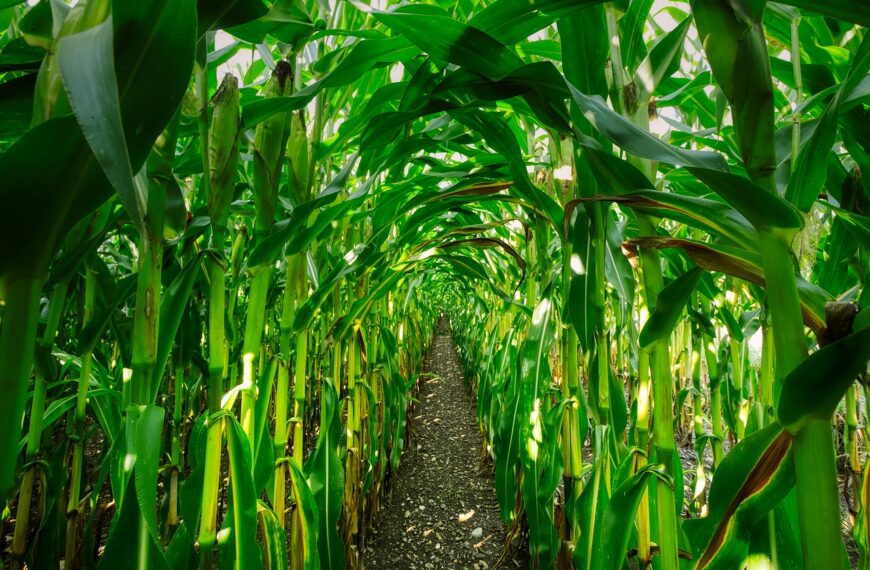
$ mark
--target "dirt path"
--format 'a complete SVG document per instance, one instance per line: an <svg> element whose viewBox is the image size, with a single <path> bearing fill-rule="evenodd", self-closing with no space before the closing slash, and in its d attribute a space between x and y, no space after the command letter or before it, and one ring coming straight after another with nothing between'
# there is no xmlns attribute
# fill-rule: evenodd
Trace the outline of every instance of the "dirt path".
<svg viewBox="0 0 870 570"><path fill-rule="evenodd" d="M481 468L482 437L477 426L475 405L463 381L460 361L446 326L442 324L434 341L424 369L432 375L423 376L419 396L420 401L412 421L413 434L403 456L390 503L380 515L375 531L369 537L365 563L367 570L485 569L494 567L502 555L505 533L500 520L491 467ZM528 567L517 554L510 553L501 561L500 568L511 569Z"/></svg>

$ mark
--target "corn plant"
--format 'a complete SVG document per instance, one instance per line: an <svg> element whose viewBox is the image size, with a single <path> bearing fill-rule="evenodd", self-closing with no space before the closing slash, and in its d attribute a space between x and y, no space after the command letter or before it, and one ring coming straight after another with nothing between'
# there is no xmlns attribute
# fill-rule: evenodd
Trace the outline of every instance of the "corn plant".
<svg viewBox="0 0 870 570"><path fill-rule="evenodd" d="M3 567L267 568L363 568L367 541L400 468L423 362L439 318L447 314L479 419L482 466L490 470L510 548L526 540L533 568L870 568L866 418L870 332L866 283L870 261L870 196L863 182L868 163L869 7L845 0L678 0L515 0L427 2L8 0L0 7L0 345L0 497L3 503Z"/></svg>

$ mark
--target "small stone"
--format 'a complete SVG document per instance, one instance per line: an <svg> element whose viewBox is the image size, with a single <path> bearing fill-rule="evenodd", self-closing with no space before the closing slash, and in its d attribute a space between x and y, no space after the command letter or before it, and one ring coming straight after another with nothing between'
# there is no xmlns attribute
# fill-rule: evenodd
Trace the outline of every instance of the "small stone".
<svg viewBox="0 0 870 570"><path fill-rule="evenodd" d="M478 527L473 530L471 534L472 538L476 539L480 539L483 535L483 529L480 527Z"/></svg>
<svg viewBox="0 0 870 570"><path fill-rule="evenodd" d="M404 518L409 518L411 516L411 512L410 510L406 510L404 516L406 517Z"/></svg>

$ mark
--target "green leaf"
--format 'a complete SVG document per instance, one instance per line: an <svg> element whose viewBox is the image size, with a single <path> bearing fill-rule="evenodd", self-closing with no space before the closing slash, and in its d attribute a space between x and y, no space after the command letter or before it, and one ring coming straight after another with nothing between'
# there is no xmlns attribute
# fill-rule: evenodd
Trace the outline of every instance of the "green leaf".
<svg viewBox="0 0 870 570"><path fill-rule="evenodd" d="M699 35L712 71L732 107L734 127L742 158L750 177L769 191L774 191L773 177L776 163L774 145L774 99L768 51L761 19L764 3L753 0L692 0L692 10Z"/></svg>
<svg viewBox="0 0 870 570"><path fill-rule="evenodd" d="M267 35L281 42L292 45L302 41L313 34L316 29L301 0L278 0L273 3L267 14L255 20L248 9L237 17L239 26L227 21L227 26L233 25L227 31L235 36L251 43L265 43Z"/></svg>
<svg viewBox="0 0 870 570"><path fill-rule="evenodd" d="M389 12L372 12L375 17L395 31L401 34L423 51L440 60L461 66L495 80L501 79L523 64L522 60L511 50L488 34L470 25L464 24L450 17L446 12L432 6L420 5L406 5Z"/></svg>
<svg viewBox="0 0 870 570"><path fill-rule="evenodd" d="M44 48L31 45L23 37L11 39L0 51L0 71L4 72L13 71L37 71L46 54L46 49ZM33 91L30 92L31 98L33 97ZM31 80L36 79L32 76ZM32 114L32 106L30 110Z"/></svg>
<svg viewBox="0 0 870 570"><path fill-rule="evenodd" d="M859 243L866 243L870 242L870 217L864 216L838 208L826 203L827 207L837 213L837 219L843 221L848 230Z"/></svg>
<svg viewBox="0 0 870 570"><path fill-rule="evenodd" d="M252 475L253 465L252 451L248 439L237 420L232 415L225 415L229 464L230 491L228 501L232 519L224 521L224 528L230 528L235 547L236 567L245 569L260 567L259 550L256 539L257 533L257 498Z"/></svg>
<svg viewBox="0 0 870 570"><path fill-rule="evenodd" d="M303 550L302 560L304 570L319 570L321 566L318 547L318 534L320 527L317 503L305 477L300 469L292 459L289 463L290 480L296 505L293 518L294 522L294 530L300 534L303 540L300 546Z"/></svg>
<svg viewBox="0 0 870 570"><path fill-rule="evenodd" d="M495 466L495 479L496 493L500 506L501 517L503 522L513 521L516 515L514 508L516 500L517 488L517 465L519 460L521 409L521 399L518 387L519 381L514 381L509 384L508 391L503 407L497 418L493 443L493 455Z"/></svg>
<svg viewBox="0 0 870 570"><path fill-rule="evenodd" d="M629 3L625 16L619 20L620 30L619 38L622 53L623 63L629 70L635 70L637 65L643 60L647 51L643 35L645 24L649 18L651 9L653 5L653 0L634 0Z"/></svg>
<svg viewBox="0 0 870 570"><path fill-rule="evenodd" d="M310 487L319 517L319 529L317 533L317 545L321 566L325 570L343 570L345 566L345 545L338 532L339 518L342 510L344 487L344 477L343 466L339 456L340 450L341 424L339 401L334 386L325 378L322 383L322 421L318 438L315 448L304 464L304 473Z"/></svg>
<svg viewBox="0 0 870 570"><path fill-rule="evenodd" d="M619 298L630 306L634 303L635 284L634 279L634 274L629 261L621 251L621 245L623 241L622 228L612 223L607 225L607 246L605 250L605 271L607 280L617 293Z"/></svg>
<svg viewBox="0 0 870 570"><path fill-rule="evenodd" d="M866 27L870 27L870 5L860 2L855 2L852 0L780 0L781 3L797 7L801 9L836 18L843 21L857 24Z"/></svg>
<svg viewBox="0 0 870 570"><path fill-rule="evenodd" d="M531 35L548 26L558 19L568 15L578 9L603 2L605 0L497 0L488 5L469 20L469 24L504 44L511 45L526 39Z"/></svg>
<svg viewBox="0 0 870 570"><path fill-rule="evenodd" d="M481 133L489 145L507 159L510 165L513 178L514 188L518 194L544 214L557 232L563 232L563 214L562 210L552 197L539 189L530 181L516 136L503 119L498 115L492 113L478 112L458 112L453 115L457 120Z"/></svg>
<svg viewBox="0 0 870 570"><path fill-rule="evenodd" d="M0 175L4 181L0 191L0 197L6 205L0 217L0 277L15 274L43 275L46 271L49 259L60 245L60 238L78 221L97 207L111 195L112 189L73 116L62 116L44 122L30 129L0 156ZM133 173L140 169L155 141L177 109L189 83L193 62L193 52L196 30L194 3L190 0L169 1L159 0L145 3L120 2L114 7L112 21L116 35L122 30L124 41L114 43L114 59L124 136ZM159 94L154 92L154 85L160 85ZM152 62L165 62L162 66Z"/></svg>
<svg viewBox="0 0 870 570"><path fill-rule="evenodd" d="M803 144L794 164L794 169L789 179L785 194L786 199L792 203L802 212L807 213L816 201L826 180L826 163L836 139L840 109L844 100L860 81L866 79L870 64L870 40L865 36L859 47L848 76L841 84L839 89L820 117L810 138Z"/></svg>
<svg viewBox="0 0 870 570"><path fill-rule="evenodd" d="M260 396L256 399L254 413L253 462L252 471L255 490L261 491L275 472L275 456L274 447L269 431L272 419L270 415L272 398ZM272 358L266 365L261 368L261 372L256 381L256 390L258 395L267 394L272 394L278 365L278 358Z"/></svg>
<svg viewBox="0 0 870 570"><path fill-rule="evenodd" d="M546 393L552 380L550 374L547 357L554 335L553 310L553 301L546 291L535 308L527 337L520 355L520 386L519 390L520 412L516 419L519 423L520 455L523 476L521 485L530 535L529 547L534 566L541 568L552 568L558 552L558 535L553 523L552 500L555 483L561 474L561 453L555 451L553 444L558 438L556 434L561 423L561 412L564 408L564 403L546 412L544 405ZM546 415L559 412L559 422L547 421Z"/></svg>
<svg viewBox="0 0 870 570"><path fill-rule="evenodd" d="M595 429L595 446L596 452L590 476L571 510L575 518L575 523L585 530L577 540L573 556L574 567L581 570L591 570L596 567L597 560L603 554L600 549L604 539L602 534L604 525L604 519L610 496L610 491L606 480L609 458L605 457L602 451L603 442L607 436L608 425L597 425Z"/></svg>
<svg viewBox="0 0 870 570"><path fill-rule="evenodd" d="M670 283L659 293L654 310L645 324L639 335L639 344L641 348L648 349L656 342L668 340L682 313L683 309L697 286L704 271L699 267L694 267Z"/></svg>
<svg viewBox="0 0 870 570"><path fill-rule="evenodd" d="M590 346L594 344L595 325L599 319L598 314L599 310L593 301L594 293L592 289L597 280L594 274L595 266L582 257L580 253L574 253L580 258L580 262L585 266L587 272L575 273L573 267L565 309L567 319L571 322L581 343L585 346ZM578 247L581 238L585 244L588 239L585 228L575 228L574 252L585 252L585 247Z"/></svg>
<svg viewBox="0 0 870 570"><path fill-rule="evenodd" d="M317 237L318 232L312 231L311 227L317 225L326 225L343 215L355 204L350 198L329 209L324 208L332 203L340 196L340 191L346 186L356 160L348 160L343 169L333 179L320 196L295 207L289 219L276 223L268 237L259 241L249 255L248 263L253 266L274 262L286 246L288 255L299 252ZM308 224L310 216L320 208L315 223Z"/></svg>
<svg viewBox="0 0 870 570"><path fill-rule="evenodd" d="M651 464L641 468L612 492L604 512L602 534L605 538L603 552L593 558L597 563L596 568L603 570L622 567L626 562L626 552L633 528L636 513L651 476L656 476L665 480L669 479L663 466Z"/></svg>
<svg viewBox="0 0 870 570"><path fill-rule="evenodd" d="M113 519L103 556L100 561L99 568L117 568L121 567L169 569L160 543L156 518L157 498L157 483L162 441L161 435L164 413L163 409L155 406L134 407L127 408L125 442L116 456L123 471L119 486L112 486L119 513Z"/></svg>
<svg viewBox="0 0 870 570"><path fill-rule="evenodd" d="M90 147L112 186L116 190L130 217L140 231L144 231L144 218L147 204L146 189L135 185L122 123L117 81L115 76L113 44L113 27L111 18L101 24L90 29L61 39L58 49L58 59L66 90L73 110Z"/></svg>
<svg viewBox="0 0 870 570"><path fill-rule="evenodd" d="M689 168L692 173L717 193L737 210L759 230L775 230L790 236L802 228L804 224L802 215L788 202L778 195L768 191L746 178L729 173L699 168Z"/></svg>
<svg viewBox="0 0 870 570"><path fill-rule="evenodd" d="M692 18L686 18L661 38L641 63L634 75L634 82L638 87L638 101L644 104L664 78L671 76L679 67L683 51L683 46Z"/></svg>
<svg viewBox="0 0 870 570"><path fill-rule="evenodd" d="M25 132L30 125L33 112L33 95L36 83L36 77L33 73L5 81L0 85L0 134L0 141L9 141L13 140Z"/></svg>
<svg viewBox="0 0 870 570"><path fill-rule="evenodd" d="M807 358L784 379L777 410L777 415L781 424L792 433L798 433L803 425L814 419L830 420L837 406L853 382L866 370L867 362L870 357L870 327L849 335L820 349Z"/></svg>
<svg viewBox="0 0 870 570"><path fill-rule="evenodd" d="M94 316L82 330L79 336L77 348L80 354L87 352L93 351L100 339L104 330L116 313L119 306L127 301L135 291L137 280L135 276L131 275L123 279L118 285L116 289L116 293L112 300L108 302L104 308Z"/></svg>
<svg viewBox="0 0 870 570"><path fill-rule="evenodd" d="M683 524L683 529L689 537L694 550L697 569L732 569L742 564L748 552L748 545L754 524L786 496L794 485L794 474L791 453L792 437L779 425L775 423L748 436L731 450L717 468L709 496L709 515L704 518L686 520Z"/></svg>
<svg viewBox="0 0 870 570"><path fill-rule="evenodd" d="M602 194L589 198L576 200L581 202L607 201L630 207L639 212L674 220L694 228L698 228L746 248L757 249L758 234L741 214L726 204L711 199L649 190L611 196Z"/></svg>
<svg viewBox="0 0 870 570"><path fill-rule="evenodd" d="M203 35L206 31L215 28L225 28L243 24L262 17L269 13L269 7L261 0L197 0L197 13L199 34Z"/></svg>
<svg viewBox="0 0 870 570"><path fill-rule="evenodd" d="M340 87L352 83L376 66L399 61L412 57L420 51L403 38L378 39L365 39L356 43L346 57L331 71L319 80L312 83L290 96L259 99L243 106L242 119L245 127L250 128L276 114L304 108L322 89Z"/></svg>
<svg viewBox="0 0 870 570"><path fill-rule="evenodd" d="M264 566L268 568L288 568L288 558L287 537L284 529L274 511L261 501L258 501L257 508L258 517L261 524L262 539L265 558L265 562Z"/></svg>
<svg viewBox="0 0 870 570"><path fill-rule="evenodd" d="M727 169L724 158L716 153L685 149L667 144L629 121L609 108L599 96L589 96L581 92L569 83L568 86L576 103L586 118L596 129L613 142L628 152L642 158L659 161L677 166L690 166L723 171ZM600 150L600 145L584 137L577 137L580 144Z"/></svg>
<svg viewBox="0 0 870 570"><path fill-rule="evenodd" d="M170 285L163 291L160 310L158 344L152 382L152 386L154 390L152 401L155 401L161 387L162 377L172 349L196 279L200 269L199 255L180 271Z"/></svg>

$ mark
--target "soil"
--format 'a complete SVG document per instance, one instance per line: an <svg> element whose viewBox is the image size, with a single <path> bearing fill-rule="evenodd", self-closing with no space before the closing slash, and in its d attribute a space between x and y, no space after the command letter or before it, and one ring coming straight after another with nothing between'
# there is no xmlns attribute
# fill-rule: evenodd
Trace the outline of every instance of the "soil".
<svg viewBox="0 0 870 570"><path fill-rule="evenodd" d="M367 569L413 570L442 569L528 568L527 555L515 547L505 551L506 530L500 519L491 464L484 463L483 440L476 418L476 407L463 378L460 361L446 325L441 324L435 337L424 367L426 373L420 380L419 401L409 426L411 432L388 504L378 517L375 528L369 536L364 563Z"/></svg>

